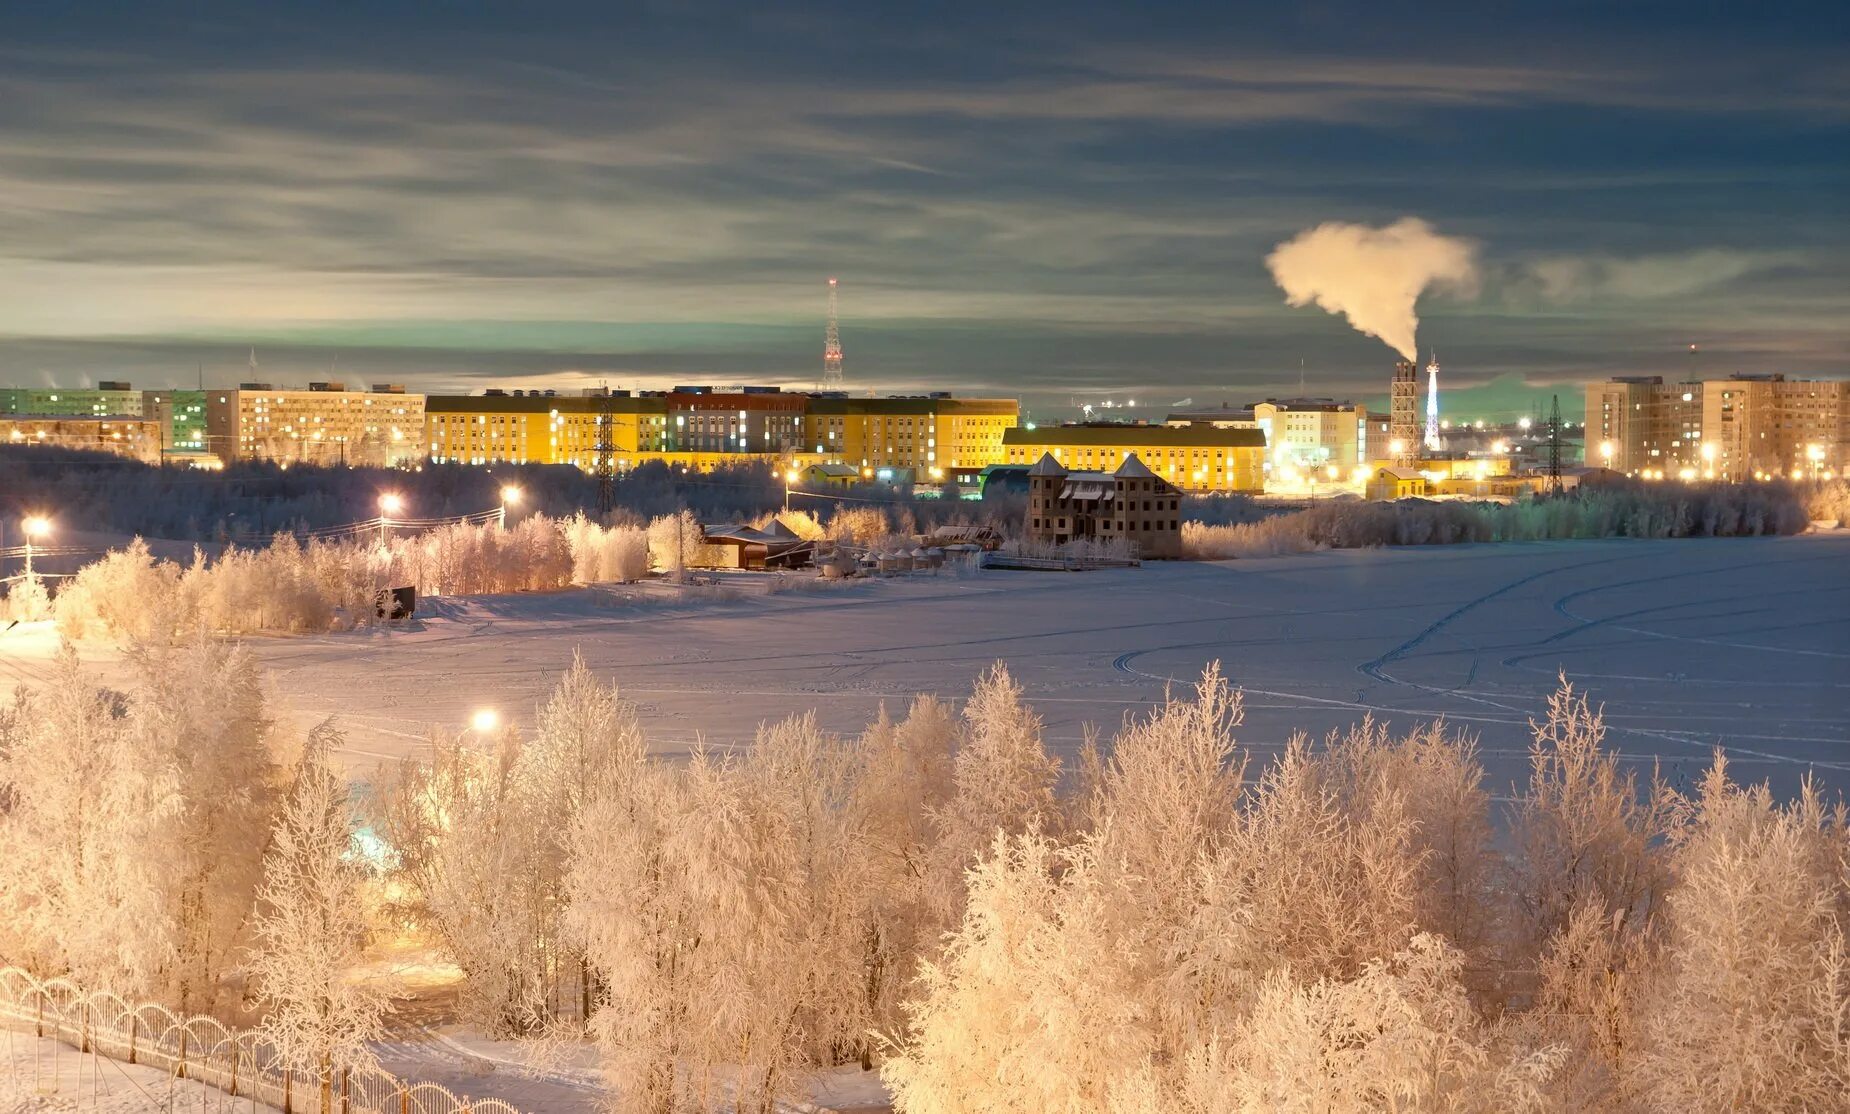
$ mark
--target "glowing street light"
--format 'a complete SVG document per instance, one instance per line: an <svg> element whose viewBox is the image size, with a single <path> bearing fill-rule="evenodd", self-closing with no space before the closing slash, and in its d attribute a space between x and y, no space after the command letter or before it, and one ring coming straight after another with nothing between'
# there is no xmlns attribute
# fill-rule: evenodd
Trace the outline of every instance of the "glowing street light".
<svg viewBox="0 0 1850 1114"><path fill-rule="evenodd" d="M522 497L522 491L517 485L505 485L500 490L501 504L499 510L499 526L505 530L509 508L518 504Z"/></svg>
<svg viewBox="0 0 1850 1114"><path fill-rule="evenodd" d="M1609 464L1613 457L1616 449L1610 440L1600 442L1599 450L1601 457Z"/></svg>
<svg viewBox="0 0 1850 1114"><path fill-rule="evenodd" d="M50 520L42 515L23 518L21 525L25 540L25 575L30 578L33 572L33 543L35 539L41 539L50 535L52 527Z"/></svg>
<svg viewBox="0 0 1850 1114"><path fill-rule="evenodd" d="M380 510L380 543L383 548L387 543L389 520L391 516L399 514L404 508L405 504L402 496L396 493L387 492L381 495L378 503Z"/></svg>
<svg viewBox="0 0 1850 1114"><path fill-rule="evenodd" d="M485 708L474 711L470 721L471 728L479 734L486 734L495 731L500 725L499 714L493 709Z"/></svg>
<svg viewBox="0 0 1850 1114"><path fill-rule="evenodd" d="M1532 425L1531 419L1526 416L1519 419L1517 424L1521 430L1526 431L1530 429Z"/></svg>

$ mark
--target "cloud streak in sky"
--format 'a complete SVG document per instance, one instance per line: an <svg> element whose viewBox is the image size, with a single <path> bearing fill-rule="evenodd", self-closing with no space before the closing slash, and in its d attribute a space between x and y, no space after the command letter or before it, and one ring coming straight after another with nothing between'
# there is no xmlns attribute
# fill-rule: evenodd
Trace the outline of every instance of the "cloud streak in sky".
<svg viewBox="0 0 1850 1114"><path fill-rule="evenodd" d="M1849 236L1837 200L1848 175L1828 139L1842 130L1845 90L1798 64L1758 83L1737 79L1755 55L1718 36L1710 68L1614 62L1615 45L1498 55L1495 43L1438 39L1417 61L1316 24L1124 32L1090 10L996 25L980 40L934 25L756 8L708 25L650 16L580 36L463 19L440 33L402 12L370 27L242 27L251 13L132 36L22 29L0 77L0 383L125 360L148 365L254 341L333 347L430 383L594 365L666 377L699 374L805 382L819 356L820 278L842 274L852 378L892 385L955 380L1041 395L1120 382L1168 383L1183 394L1292 384L1302 355L1335 392L1373 384L1380 349L1279 305L1263 261L1292 232L1336 217L1376 227L1412 211L1484 246L1490 298L1443 306L1447 354L1471 373L1599 374L1700 316L1793 371L1843 371Z"/></svg>

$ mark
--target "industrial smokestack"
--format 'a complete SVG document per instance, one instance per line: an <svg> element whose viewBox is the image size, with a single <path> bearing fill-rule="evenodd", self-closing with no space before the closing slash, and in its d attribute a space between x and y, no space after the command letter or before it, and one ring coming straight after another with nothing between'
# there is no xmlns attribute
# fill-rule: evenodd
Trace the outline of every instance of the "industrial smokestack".
<svg viewBox="0 0 1850 1114"><path fill-rule="evenodd" d="M1381 228L1338 222L1323 223L1277 246L1267 257L1267 266L1292 307L1314 303L1328 313L1341 313L1355 329L1386 342L1408 361L1417 360L1417 302L1423 291L1436 286L1469 293L1476 285L1475 245L1467 240L1438 234L1422 219L1407 217Z"/></svg>

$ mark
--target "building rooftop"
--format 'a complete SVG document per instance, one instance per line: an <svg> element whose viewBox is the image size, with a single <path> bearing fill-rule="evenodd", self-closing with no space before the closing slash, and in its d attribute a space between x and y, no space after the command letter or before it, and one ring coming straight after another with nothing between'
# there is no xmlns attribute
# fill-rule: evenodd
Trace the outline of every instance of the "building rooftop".
<svg viewBox="0 0 1850 1114"><path fill-rule="evenodd" d="M1091 424L1041 427L1032 430L1022 427L1005 430L1003 436L1004 446L1080 445L1085 446L1141 446L1155 448L1265 448L1264 433L1257 429L1225 429L1207 425L1174 426L1156 425L1107 425Z"/></svg>

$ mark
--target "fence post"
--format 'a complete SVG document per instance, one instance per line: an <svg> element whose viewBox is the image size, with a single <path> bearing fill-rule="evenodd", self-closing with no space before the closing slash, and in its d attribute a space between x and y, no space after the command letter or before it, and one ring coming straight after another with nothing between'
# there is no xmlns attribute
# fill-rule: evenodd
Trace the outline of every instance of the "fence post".
<svg viewBox="0 0 1850 1114"><path fill-rule="evenodd" d="M132 1065L137 1063L138 1049L137 1039L138 1035L138 1011L130 1011L130 1027L128 1057L128 1063Z"/></svg>
<svg viewBox="0 0 1850 1114"><path fill-rule="evenodd" d="M180 1030L177 1071L178 1077L182 1079L186 1079L186 1062L189 1030L182 1023Z"/></svg>
<svg viewBox="0 0 1850 1114"><path fill-rule="evenodd" d="M340 1096L340 1108L341 1114L348 1114L349 1110L350 1086L350 1069L344 1067L342 1073Z"/></svg>
<svg viewBox="0 0 1850 1114"><path fill-rule="evenodd" d="M35 1036L42 1039L44 1035L43 1030L44 996L41 989L36 997Z"/></svg>
<svg viewBox="0 0 1850 1114"><path fill-rule="evenodd" d="M283 1114L293 1114L292 1097L293 1067L285 1063L284 1069Z"/></svg>
<svg viewBox="0 0 1850 1114"><path fill-rule="evenodd" d="M409 1114L408 1091L401 1080L398 1085L400 1114Z"/></svg>
<svg viewBox="0 0 1850 1114"><path fill-rule="evenodd" d="M241 1061L241 1047L235 1038L231 1043L232 1051L232 1063L229 1094L234 1097L238 1096L239 1074L239 1069Z"/></svg>

